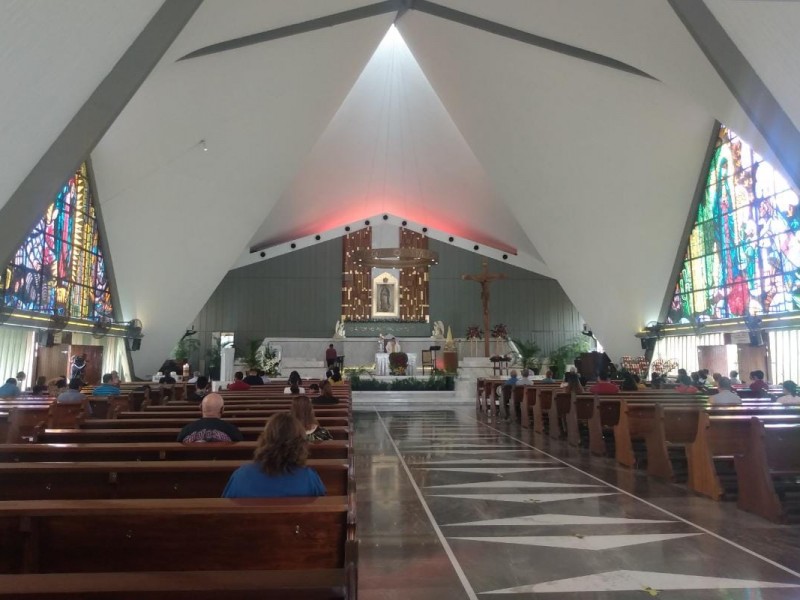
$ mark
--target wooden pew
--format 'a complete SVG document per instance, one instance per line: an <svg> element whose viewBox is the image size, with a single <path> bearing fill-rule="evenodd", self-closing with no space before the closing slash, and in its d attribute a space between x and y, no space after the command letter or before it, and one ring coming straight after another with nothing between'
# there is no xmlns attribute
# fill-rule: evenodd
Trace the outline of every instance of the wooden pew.
<svg viewBox="0 0 800 600"><path fill-rule="evenodd" d="M238 460L139 461L71 462L64 463L42 462L0 464L0 501L27 500L174 498L215 498L220 496L231 474L246 461ZM329 496L342 496L348 494L349 465L346 459L312 459L306 464L318 472Z"/></svg>
<svg viewBox="0 0 800 600"><path fill-rule="evenodd" d="M130 406L130 399L128 395L123 395L119 396L113 396L97 397L91 396L88 398L91 409L91 418L102 419L112 419L117 418L118 414L123 411L128 411Z"/></svg>
<svg viewBox="0 0 800 600"><path fill-rule="evenodd" d="M725 488L718 474L715 462L722 461L733 462L735 455L746 454L751 437L752 417L747 415L733 416L710 415L705 411L701 411L698 420L698 429L694 441L686 445L689 474L687 484L690 489L718 501L725 495ZM800 423L800 415L766 415L759 418L766 423Z"/></svg>
<svg viewBox="0 0 800 600"><path fill-rule="evenodd" d="M800 514L798 503L800 490L800 423L790 424L766 424L761 418L753 417L750 425L748 442L744 454L734 456L738 486L738 507L775 522L786 522L792 517L796 520ZM788 502L790 493L795 497L792 505Z"/></svg>
<svg viewBox="0 0 800 600"><path fill-rule="evenodd" d="M8 412L8 422L7 433L5 443L17 443L34 438L39 431L45 427L50 414L50 404L43 404L38 406L18 406L10 408Z"/></svg>
<svg viewBox="0 0 800 600"><path fill-rule="evenodd" d="M174 419L178 418L191 419L199 418L201 414L199 406L195 405L190 409L169 411L165 410L134 412L126 411L118 413L116 420L124 421L131 420L139 421L149 419ZM246 407L242 408L226 406L223 414L223 418L245 417L270 416L278 412L290 412L291 406L265 407ZM330 405L314 406L314 414L319 417L340 416L349 416L352 412L349 406Z"/></svg>
<svg viewBox="0 0 800 600"><path fill-rule="evenodd" d="M113 573L118 581L123 573L141 573L140 578L126 578L128 598L141 597L138 590L148 587L154 572L198 571L235 572L243 583L256 573L261 598L287 598L287 589L303 590L303 597L355 597L356 571L355 524L346 495L329 497L233 500L219 499L85 500L0 502L0 572L8 574L0 578L0 598L19 597L23 590L40 599L43 593L58 594L56 574L81 573L81 578L69 577L71 597L94 594L109 581L98 573ZM185 574L174 574L173 581L191 579ZM29 574L55 574L51 577L35 578ZM224 592L220 597L236 597Z"/></svg>
<svg viewBox="0 0 800 600"><path fill-rule="evenodd" d="M161 442L58 444L12 444L0 445L0 463L45 461L50 462L88 461L138 461L179 460L251 460L257 442L185 444L172 441ZM351 442L347 440L331 440L309 445L310 458L348 458L351 453Z"/></svg>
<svg viewBox="0 0 800 600"><path fill-rule="evenodd" d="M109 429L46 429L36 434L35 439L37 443L121 443L144 442L168 442L176 440L181 428L176 426L170 427L153 427ZM264 428L263 423L261 426L245 427L239 428L245 440L256 440ZM340 418L320 419L320 424L326 427L349 427L348 419Z"/></svg>

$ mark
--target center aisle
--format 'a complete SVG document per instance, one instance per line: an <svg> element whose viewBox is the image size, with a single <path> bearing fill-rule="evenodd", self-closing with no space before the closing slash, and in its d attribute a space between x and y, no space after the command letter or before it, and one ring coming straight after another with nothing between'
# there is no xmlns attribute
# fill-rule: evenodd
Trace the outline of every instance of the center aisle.
<svg viewBox="0 0 800 600"><path fill-rule="evenodd" d="M789 567L762 556L659 507L647 499L678 488L649 480L608 468L602 459L591 459L591 474L560 459L561 443L554 442L543 452L514 437L520 430L500 431L509 426L479 423L469 408L455 410L355 412L360 560L360 595L362 600L404 598L439 600L513 595L518 598L637 598L655 596L667 599L781 600L800 597L800 576ZM686 506L717 509L720 504L687 495ZM747 523L753 517L735 510L726 514ZM573 454L568 458L586 468L587 459Z"/></svg>

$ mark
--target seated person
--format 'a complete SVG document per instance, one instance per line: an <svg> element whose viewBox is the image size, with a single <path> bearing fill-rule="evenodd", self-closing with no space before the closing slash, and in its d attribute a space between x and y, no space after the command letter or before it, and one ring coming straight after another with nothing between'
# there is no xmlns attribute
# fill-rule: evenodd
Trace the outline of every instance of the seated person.
<svg viewBox="0 0 800 600"><path fill-rule="evenodd" d="M33 386L32 391L32 395L42 395L47 393L48 389L47 380L45 376L38 376L36 382L37 383Z"/></svg>
<svg viewBox="0 0 800 600"><path fill-rule="evenodd" d="M113 378L111 372L103 375L102 382L103 380L103 385L99 386L93 390L92 396L116 396L120 395L120 388L112 384L112 380Z"/></svg>
<svg viewBox="0 0 800 600"><path fill-rule="evenodd" d="M332 385L326 381L322 383L320 390L320 395L316 397L312 400L313 404L322 405L331 405L339 403L339 399L333 396L332 391Z"/></svg>
<svg viewBox="0 0 800 600"><path fill-rule="evenodd" d="M750 373L751 381L749 389L760 397L767 397L769 385L764 379L765 375L762 370L757 370Z"/></svg>
<svg viewBox="0 0 800 600"><path fill-rule="evenodd" d="M328 381L333 385L345 384L342 377L340 369L338 366L334 366L331 370L331 375Z"/></svg>
<svg viewBox="0 0 800 600"><path fill-rule="evenodd" d="M719 390L716 394L709 396L709 402L713 405L738 405L742 404L742 400L736 393L731 390L731 386L730 379L726 377L722 377L719 382L718 386Z"/></svg>
<svg viewBox="0 0 800 600"><path fill-rule="evenodd" d="M287 385L284 389L284 394L305 394L305 388L301 386L302 380L298 371L292 371L288 379ZM293 387L296 388L297 391L293 391Z"/></svg>
<svg viewBox="0 0 800 600"><path fill-rule="evenodd" d="M266 384L270 382L270 378L268 377L266 372L262 370L258 370L258 375L261 379L262 380L262 384Z"/></svg>
<svg viewBox="0 0 800 600"><path fill-rule="evenodd" d="M184 443L219 442L237 442L243 440L243 435L236 426L223 420L222 415L224 407L224 399L218 393L210 393L205 396L201 403L202 418L184 426L178 435L177 441Z"/></svg>
<svg viewBox="0 0 800 600"><path fill-rule="evenodd" d="M732 385L741 385L742 383L738 376L739 376L739 372L735 370L731 370L729 375L729 379L730 379Z"/></svg>
<svg viewBox="0 0 800 600"><path fill-rule="evenodd" d="M553 378L553 373L551 370L547 370L545 374L545 377L539 382L544 383L555 383L554 379Z"/></svg>
<svg viewBox="0 0 800 600"><path fill-rule="evenodd" d="M20 395L21 391L17 384L17 379L13 378L8 378L4 385L0 386L0 398L14 398Z"/></svg>
<svg viewBox="0 0 800 600"><path fill-rule="evenodd" d="M71 379L67 390L60 393L57 397L57 403L62 404L66 404L81 403L87 398L80 390L82 386L82 382L80 378Z"/></svg>
<svg viewBox="0 0 800 600"><path fill-rule="evenodd" d="M173 384L177 383L176 379L170 374L172 373L167 373L167 374L161 377L159 381L160 384L175 385Z"/></svg>
<svg viewBox="0 0 800 600"><path fill-rule="evenodd" d="M516 385L519 380L518 376L518 372L514 369L512 369L509 374L509 378L505 381L504 385Z"/></svg>
<svg viewBox="0 0 800 600"><path fill-rule="evenodd" d="M679 393L688 394L695 394L699 392L699 386L694 384L693 378L688 375L685 369L679 369L676 384L675 391Z"/></svg>
<svg viewBox="0 0 800 600"><path fill-rule="evenodd" d="M522 377L518 379L515 385L522 386L528 386L533 385L533 381L530 377L530 370L526 368L522 368L521 373Z"/></svg>
<svg viewBox="0 0 800 600"><path fill-rule="evenodd" d="M258 370L254 369L250 369L247 376L242 380L247 384L251 386L256 385L263 385L264 383L262 379L258 375Z"/></svg>
<svg viewBox="0 0 800 600"><path fill-rule="evenodd" d="M67 390L68 385L65 377L58 377L48 382L48 396L56 397L63 392Z"/></svg>
<svg viewBox="0 0 800 600"><path fill-rule="evenodd" d="M578 373L574 371L569 371L565 375L564 383L559 387L565 388L565 391L570 392L568 393L583 394L584 393L584 389L579 377Z"/></svg>
<svg viewBox="0 0 800 600"><path fill-rule="evenodd" d="M200 371L194 371L192 375L192 377L187 380L187 383L196 383L200 375Z"/></svg>
<svg viewBox="0 0 800 600"><path fill-rule="evenodd" d="M244 382L244 375L242 371L237 371L234 375L234 381L226 386L228 390L237 391L244 391L250 389L250 385Z"/></svg>
<svg viewBox="0 0 800 600"><path fill-rule="evenodd" d="M320 426L315 416L311 402L307 396L301 395L293 398L291 408L291 414L303 424L308 442L318 442L333 439L332 434L326 429Z"/></svg>
<svg viewBox="0 0 800 600"><path fill-rule="evenodd" d="M311 468L304 466L308 455L308 444L303 424L289 413L278 413L271 417L258 440L253 462L238 468L231 476L222 495L227 498L292 497L323 496L327 492L318 474Z"/></svg>
<svg viewBox="0 0 800 600"><path fill-rule="evenodd" d="M211 384L207 376L199 376L195 384L195 390L191 393L187 395L186 400L188 402L199 404L203 399L211 390Z"/></svg>
<svg viewBox="0 0 800 600"><path fill-rule="evenodd" d="M629 372L626 372L623 378L623 382L621 388L622 391L637 391L638 387L634 378L633 374Z"/></svg>
<svg viewBox="0 0 800 600"><path fill-rule="evenodd" d="M620 390L617 385L609 380L609 375L607 371L604 371L599 374L598 380L589 390L590 393L602 395L605 394L617 394Z"/></svg>
<svg viewBox="0 0 800 600"><path fill-rule="evenodd" d="M115 371L111 371L112 379L111 383L115 386L120 387L121 381L118 371L114 370Z"/></svg>
<svg viewBox="0 0 800 600"><path fill-rule="evenodd" d="M776 402L786 405L795 405L800 404L800 398L797 394L797 385L793 380L788 380L783 382L782 386L783 390L783 395L776 400Z"/></svg>

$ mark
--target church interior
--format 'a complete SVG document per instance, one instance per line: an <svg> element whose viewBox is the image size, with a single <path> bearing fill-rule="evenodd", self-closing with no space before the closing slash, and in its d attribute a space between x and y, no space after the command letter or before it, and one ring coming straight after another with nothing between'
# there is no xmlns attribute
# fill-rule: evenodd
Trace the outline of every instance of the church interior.
<svg viewBox="0 0 800 600"><path fill-rule="evenodd" d="M775 600L800 598L800 287L800 3L781 0L108 0L0 0L0 127L7 148L0 175L0 598L325 598L474 600L499 594L520 598ZM299 467L311 470L326 492L229 497L226 484L270 445L270 427L289 411L302 436ZM209 418L226 421L241 437L184 442L184 428Z"/></svg>

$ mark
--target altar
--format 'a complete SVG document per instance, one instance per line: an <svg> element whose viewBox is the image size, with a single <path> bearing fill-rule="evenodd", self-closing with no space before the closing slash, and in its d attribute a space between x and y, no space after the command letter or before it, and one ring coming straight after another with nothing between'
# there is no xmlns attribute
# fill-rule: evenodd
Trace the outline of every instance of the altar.
<svg viewBox="0 0 800 600"><path fill-rule="evenodd" d="M329 344L333 344L338 356L344 356L345 368L360 367L370 368L373 364L378 372L376 353L385 355L385 374L389 375L388 353L378 352L378 335L372 338L349 338L343 339L319 338L268 338L272 347L280 347L282 357L281 370L286 373L294 367L301 371L304 376L310 376L312 367L322 371L318 376L324 375L325 363L325 352ZM409 356L408 375L421 375L421 371L417 372L420 362L421 352L435 345L443 346L443 341L425 337L397 337L401 350Z"/></svg>

